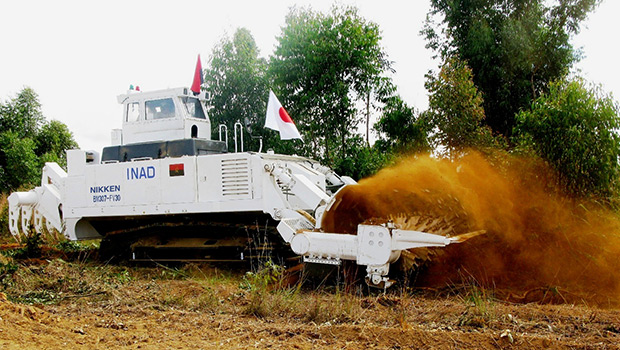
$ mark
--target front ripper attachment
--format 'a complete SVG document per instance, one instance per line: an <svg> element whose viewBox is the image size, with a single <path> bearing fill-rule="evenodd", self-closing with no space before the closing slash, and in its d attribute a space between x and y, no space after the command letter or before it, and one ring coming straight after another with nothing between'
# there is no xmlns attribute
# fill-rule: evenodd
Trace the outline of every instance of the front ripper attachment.
<svg viewBox="0 0 620 350"><path fill-rule="evenodd" d="M387 276L389 272L389 265L399 259L402 250L424 247L443 247L453 243L460 243L466 240L485 233L485 231L476 231L453 237L449 237L417 231L403 230L396 227L392 222L379 225L372 225L362 224L358 225L357 235L327 233L311 231L302 231L294 235L290 241L291 247L295 253L303 256L306 262L329 264L340 264L340 260L355 260L357 264L367 266L367 273L366 280L369 285L384 288L390 287L393 283Z"/></svg>
<svg viewBox="0 0 620 350"><path fill-rule="evenodd" d="M66 172L55 163L47 163L43 169L41 185L27 192L14 192L8 197L9 211L9 230L14 237L19 243L33 229L37 232L41 232L45 222L48 230L56 229L59 232L63 232L64 225L62 219L62 192L64 188L64 178L66 178Z"/></svg>

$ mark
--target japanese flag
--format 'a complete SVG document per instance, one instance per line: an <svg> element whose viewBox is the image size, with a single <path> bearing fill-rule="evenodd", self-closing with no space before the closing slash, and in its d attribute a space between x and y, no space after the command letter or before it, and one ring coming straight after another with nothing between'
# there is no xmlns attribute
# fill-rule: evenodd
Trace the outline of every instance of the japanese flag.
<svg viewBox="0 0 620 350"><path fill-rule="evenodd" d="M265 127L268 128L279 131L281 139L285 140L290 139L302 139L294 123L273 92L270 90L266 116Z"/></svg>

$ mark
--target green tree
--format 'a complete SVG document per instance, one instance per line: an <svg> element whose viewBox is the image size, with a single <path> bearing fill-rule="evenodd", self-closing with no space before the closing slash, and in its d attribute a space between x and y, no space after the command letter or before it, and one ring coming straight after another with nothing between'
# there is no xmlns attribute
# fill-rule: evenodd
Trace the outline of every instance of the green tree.
<svg viewBox="0 0 620 350"><path fill-rule="evenodd" d="M36 93L30 87L25 87L18 93L16 97L0 105L0 132L11 131L15 132L20 137L31 137L38 131L44 120L41 110L41 106Z"/></svg>
<svg viewBox="0 0 620 350"><path fill-rule="evenodd" d="M454 156L458 152L468 148L482 148L492 146L495 142L490 129L483 124L485 117L485 111L483 107L483 99L481 94L473 83L471 69L463 62L454 57L449 57L441 68L437 75L427 74L425 86L429 93L429 108L423 115L435 129L431 139L436 149L445 148L447 154Z"/></svg>
<svg viewBox="0 0 620 350"><path fill-rule="evenodd" d="M443 59L456 55L467 63L472 70L474 83L484 96L485 122L495 132L509 137L515 122L515 114L521 110L527 109L536 97L547 91L547 84L566 75L574 62L578 61L579 55L570 42L571 36L579 31L579 24L596 6L599 0L563 0L551 2L542 0L431 0L431 8L424 31L430 48L434 49Z"/></svg>
<svg viewBox="0 0 620 350"><path fill-rule="evenodd" d="M41 160L41 166L43 166L45 162L57 162L61 167L65 168L67 160L66 157L66 150L78 148L78 145L74 139L72 133L64 123L56 120L52 120L43 124L34 139L35 143L35 154L39 156Z"/></svg>
<svg viewBox="0 0 620 350"><path fill-rule="evenodd" d="M363 178L374 174L382 168L389 164L392 160L392 153L383 151L380 147L369 147L365 139L360 135L356 135L347 139L347 154L342 158L338 158L334 164L333 168L336 173L349 176L355 180L359 180Z"/></svg>
<svg viewBox="0 0 620 350"><path fill-rule="evenodd" d="M274 135L263 128L268 92L266 77L267 63L265 59L259 57L259 51L255 41L249 30L244 28L238 28L232 38L225 37L213 48L205 74L205 81L207 85L207 90L210 94L212 108L209 113L213 127L213 137L218 139L218 126L224 123L228 128L232 137L235 122L239 121L245 125L246 117L250 123L253 135L268 138ZM249 138L246 133L245 144L245 149L258 150L258 140Z"/></svg>
<svg viewBox="0 0 620 350"><path fill-rule="evenodd" d="M41 170L38 158L34 151L35 143L31 138L20 137L19 133L12 131L0 132L0 185L3 192L16 189L23 185L33 185L40 181Z"/></svg>
<svg viewBox="0 0 620 350"><path fill-rule="evenodd" d="M42 167L46 161L56 161L62 166L66 166L66 159L65 150L78 147L72 135L64 123L57 121L46 122L41 111L41 107L36 94L32 89L26 87L14 98L0 104L0 190L4 192L14 190L22 186L31 186L37 184L40 180Z"/></svg>
<svg viewBox="0 0 620 350"><path fill-rule="evenodd" d="M541 96L533 104L531 110L522 112L517 115L517 123L514 131L515 141L520 147L533 150L550 164L557 172L560 184L568 193L580 196L593 195L609 199L618 189L618 182L620 174L620 137L617 132L620 128L619 107L610 95L603 94L600 88L589 86L581 79L577 78L569 81L559 81L551 84L549 93Z"/></svg>
<svg viewBox="0 0 620 350"><path fill-rule="evenodd" d="M384 152L411 153L426 151L430 151L431 148L428 137L431 127L427 120L416 115L414 108L410 107L403 101L401 97L396 95L386 99L386 103L381 116L374 126L379 135L378 139L375 143L374 147Z"/></svg>
<svg viewBox="0 0 620 350"><path fill-rule="evenodd" d="M371 108L385 90L387 75L390 71L390 65L380 44L380 32L377 25L362 18L355 7L334 7L328 15L307 9L292 8L286 18L286 22L278 39L278 45L270 61L270 74L274 81L274 90L284 104L290 107L290 112L306 142L300 144L299 153L320 159L332 167L335 163L338 156L343 160L348 153L348 138L355 137L357 129L364 120L364 115L369 124Z"/></svg>

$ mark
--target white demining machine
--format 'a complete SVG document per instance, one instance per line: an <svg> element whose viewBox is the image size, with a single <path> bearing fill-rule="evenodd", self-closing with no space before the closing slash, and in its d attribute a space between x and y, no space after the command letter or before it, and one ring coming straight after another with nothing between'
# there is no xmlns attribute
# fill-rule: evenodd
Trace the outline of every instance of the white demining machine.
<svg viewBox="0 0 620 350"><path fill-rule="evenodd" d="M30 191L12 193L8 199L10 232L18 239L45 228L61 232L70 240L102 239L101 250L131 260L200 260L231 261L249 259L268 250L294 252L306 262L337 265L343 260L352 260L367 267L367 280L370 285L390 286L387 277L390 264L398 259L402 250L419 247L444 246L457 241L457 239L422 232L402 230L390 223L379 225L358 225L357 235L322 232L321 216L333 203L336 191L346 186L355 186L355 180L337 174L313 160L304 157L242 151L243 124L237 123L234 128L235 152L229 152L226 126L220 126L220 140L212 140L204 92L195 97L186 87L148 92L129 91L117 98L123 106L122 129L112 130L112 145L103 149L102 153L80 150L67 150L67 172L55 163L48 163L43 167L41 185Z"/></svg>

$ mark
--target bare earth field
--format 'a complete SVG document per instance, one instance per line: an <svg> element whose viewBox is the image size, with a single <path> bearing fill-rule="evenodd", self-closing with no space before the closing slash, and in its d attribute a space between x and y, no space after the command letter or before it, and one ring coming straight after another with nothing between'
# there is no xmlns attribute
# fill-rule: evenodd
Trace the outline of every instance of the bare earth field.
<svg viewBox="0 0 620 350"><path fill-rule="evenodd" d="M55 256L44 259L22 259L0 256L0 349L216 349L361 349L544 349L620 349L620 310L598 308L584 304L574 305L515 304L497 300L492 292L481 290L474 285L464 286L447 291L410 291L397 287L385 293L358 287L346 292L339 286L280 286L273 282L283 278L282 272L271 266L255 269L253 274L245 274L243 268L229 269L204 265L164 266L151 267L107 265L82 256Z"/></svg>

